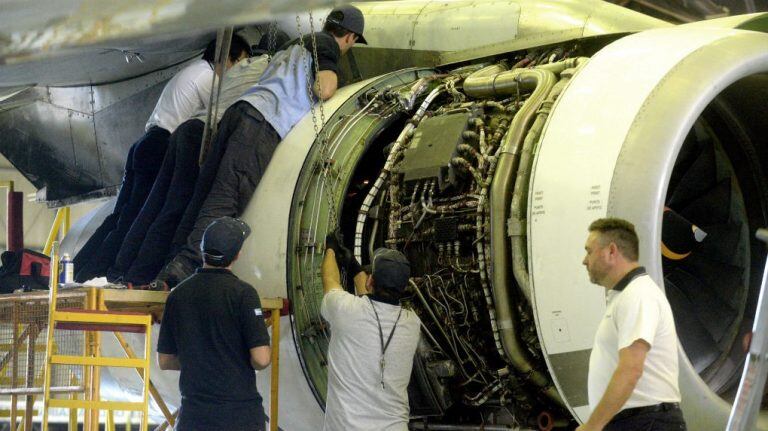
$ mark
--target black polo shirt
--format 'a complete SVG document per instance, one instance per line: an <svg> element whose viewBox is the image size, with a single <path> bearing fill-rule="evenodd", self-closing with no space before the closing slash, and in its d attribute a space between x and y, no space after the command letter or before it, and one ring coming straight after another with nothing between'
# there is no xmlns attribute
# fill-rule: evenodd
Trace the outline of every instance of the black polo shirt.
<svg viewBox="0 0 768 431"><path fill-rule="evenodd" d="M180 387L182 403L177 431L201 430L210 431L220 430L239 431L262 429L265 420L261 397L256 389L255 374L250 362L250 348L269 345L270 341L262 313L259 296L254 288L239 279L229 270L216 268L202 268L178 285L168 297L159 336L157 352L176 355L181 363Z"/></svg>

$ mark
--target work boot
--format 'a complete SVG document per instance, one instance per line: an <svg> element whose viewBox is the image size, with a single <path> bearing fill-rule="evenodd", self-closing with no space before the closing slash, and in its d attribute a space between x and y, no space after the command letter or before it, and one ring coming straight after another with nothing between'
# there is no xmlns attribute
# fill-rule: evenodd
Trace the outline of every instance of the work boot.
<svg viewBox="0 0 768 431"><path fill-rule="evenodd" d="M154 280L147 285L140 286L145 290L156 291L168 291L170 290L169 286L165 281L159 280Z"/></svg>
<svg viewBox="0 0 768 431"><path fill-rule="evenodd" d="M169 262L161 271L150 285L154 285L157 287L161 287L165 284L165 288L159 289L157 290L170 290L194 272L194 270L188 270L183 263L179 262L177 258Z"/></svg>

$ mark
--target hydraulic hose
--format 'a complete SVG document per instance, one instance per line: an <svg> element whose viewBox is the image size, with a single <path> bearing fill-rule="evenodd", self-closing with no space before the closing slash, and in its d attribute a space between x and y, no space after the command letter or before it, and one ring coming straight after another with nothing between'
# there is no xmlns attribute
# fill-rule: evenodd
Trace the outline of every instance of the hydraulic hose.
<svg viewBox="0 0 768 431"><path fill-rule="evenodd" d="M513 315L515 308L511 302L509 289L512 284L508 269L510 252L506 234L505 224L509 213L511 192L519 161L519 154L525 135L537 112L556 82L556 75L548 70L528 69L517 69L490 76L477 76L473 74L464 81L464 91L472 97L485 97L504 96L533 91L515 117L497 152L497 169L491 184L490 197L490 220L491 272L493 295L499 333L507 360L522 374L527 376L533 384L541 388L549 398L561 405L563 404L558 392L545 375L534 369L517 337L516 316Z"/></svg>
<svg viewBox="0 0 768 431"><path fill-rule="evenodd" d="M547 98L541 105L537 113L536 118L525 138L520 153L519 165L516 171L511 203L511 213L508 221L513 274L520 290L530 304L532 295L527 266L526 227L526 212L531 173L534 156L534 150L555 101L567 83L569 78L563 78L554 85Z"/></svg>

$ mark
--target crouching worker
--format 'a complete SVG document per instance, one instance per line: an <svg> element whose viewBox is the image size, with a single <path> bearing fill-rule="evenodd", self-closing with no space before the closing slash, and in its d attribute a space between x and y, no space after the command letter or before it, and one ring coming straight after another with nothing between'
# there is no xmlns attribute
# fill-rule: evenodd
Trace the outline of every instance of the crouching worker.
<svg viewBox="0 0 768 431"><path fill-rule="evenodd" d="M180 431L245 431L264 430L266 421L261 398L257 390L254 370L264 369L269 365L271 356L270 341L262 313L259 296L254 288L241 280L231 272L231 265L237 258L244 241L250 233L250 227L238 219L223 217L212 222L205 231L201 246L204 259L204 266L176 287L167 298L158 341L158 360L161 370L181 370L179 385L182 398L180 414L175 430Z"/></svg>
<svg viewBox="0 0 768 431"><path fill-rule="evenodd" d="M361 430L408 431L409 413L408 386L412 369L413 359L419 339L421 322L415 312L400 307L400 300L404 295L410 277L410 266L404 255L396 250L381 248L375 251L372 261L372 274L367 280L368 295L356 296L342 289L337 258L356 279L362 277L359 265L333 234L328 236L322 268L324 295L321 306L321 314L330 325L331 335L328 351L328 384L324 427L324 431L352 431Z"/></svg>

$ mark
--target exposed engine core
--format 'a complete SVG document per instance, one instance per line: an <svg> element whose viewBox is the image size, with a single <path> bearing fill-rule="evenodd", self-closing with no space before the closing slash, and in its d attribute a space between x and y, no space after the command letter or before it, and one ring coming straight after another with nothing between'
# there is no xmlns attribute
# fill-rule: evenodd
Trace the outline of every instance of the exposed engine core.
<svg viewBox="0 0 768 431"><path fill-rule="evenodd" d="M745 355L741 343L750 328L766 251L749 233L768 224L768 152L763 137L768 135L765 102L768 62L763 33L702 27L645 31L587 51L545 48L539 52L514 52L460 69L406 69L340 88L335 97L303 119L281 143L244 217L254 230L233 270L266 297L289 297L292 313L284 318L281 345L281 408L295 413L279 417L282 428L300 429L321 420L326 388L327 343L332 331L318 313L323 291L319 274L325 233L339 225L363 265L376 247L396 247L409 255L415 273L408 303L420 316L425 326L409 392L414 429L502 430L570 425L589 416L586 383L590 350L605 304L605 290L590 283L581 264L587 225L598 217L615 216L632 220L641 236L640 258L651 276L663 287L673 309L680 342L680 384L683 410L690 429L723 430ZM72 253L87 234L70 234L63 249ZM259 391L269 391L269 375L258 374ZM756 429L768 429L768 416L764 411ZM170 380L164 392L174 393L177 386Z"/></svg>
<svg viewBox="0 0 768 431"><path fill-rule="evenodd" d="M293 208L298 220L291 235L300 239L288 277L298 281L294 301L297 341L307 376L320 400L325 390L325 352L330 331L319 315L321 292L317 270L325 231L339 225L359 261L365 265L376 247L398 248L409 257L413 273L407 305L418 313L424 325L410 389L413 427L494 424L502 427L571 426L574 407L581 410L586 403L585 375L577 370L589 356L588 348L562 355L542 347L542 326L538 319L531 277L530 219L546 213L545 197L530 186L536 168L534 164L549 115L572 78L591 61L583 57L568 57L570 50L562 48L513 59L515 67L505 61L438 72L404 72L378 84L341 108L309 158L298 185ZM701 290L713 276L697 264L709 253L724 251L718 223L739 224L728 233L742 251L749 247L743 204L757 208L766 204L758 195L743 196L728 158L741 158L725 127L712 127L724 118L720 100L697 119L674 166L663 221L664 273L682 344L700 376L713 392L728 400L738 379L739 361L724 361L729 354L738 359L737 333L744 311L755 294L755 283L747 280L748 253L733 253L732 264L740 270L720 273L717 285L727 288L728 306L701 305ZM727 331L712 332L707 315L730 312ZM597 197L586 202L588 211L603 210L600 186L588 193ZM691 252L673 263L667 246L677 249L682 241ZM570 381L552 379L560 372L578 376ZM691 191L686 182L707 185L706 189ZM684 270L690 282L679 279ZM708 187L718 183L724 191ZM714 342L703 336L709 330ZM745 177L742 187L749 190Z"/></svg>
<svg viewBox="0 0 768 431"><path fill-rule="evenodd" d="M505 64L465 68L443 74L426 76L410 83L367 94L367 104L330 134L328 148L340 152L353 123L361 121L364 115L379 119L386 131L367 133L375 137L366 144L367 155L350 171L329 153L334 163L325 163L324 185L309 191L332 205L343 200L340 223L359 260L365 265L376 247L385 246L404 251L412 264L411 296L408 302L424 322L423 341L418 353L412 385L412 410L415 416L433 416L480 423L489 413L501 410L511 423L534 425L541 414L546 424L559 417L564 425L568 418L559 395L546 372L528 300L524 255L517 271L508 271L512 250L505 233L509 209L520 218L525 212L532 151L557 94L584 59L569 59L537 68L513 68L507 72ZM327 342L327 328L319 317L303 310L301 321L313 322L303 333L309 351L322 354ZM297 269L311 284L319 282L312 272L317 236L308 243ZM336 181L343 182L346 175L350 183L344 200L328 195ZM318 310L318 302L311 303L305 295L297 309ZM512 272L519 272L524 289L517 289ZM371 156L383 150L386 159Z"/></svg>
<svg viewBox="0 0 768 431"><path fill-rule="evenodd" d="M527 359L511 366L499 328L499 319L509 323L513 317L505 310L496 310L491 279L494 262L491 246L489 193L500 157L509 141L502 142L515 116L530 98L530 91L521 91L515 97L471 99L455 85L466 76L452 75L432 82L434 88L396 141L388 159L392 166L387 189L379 192L374 185L368 197L374 200L377 192L384 195L382 209L388 216L380 231L372 231L370 245L378 238L387 246L404 250L413 264L413 306L424 323L430 349L421 352L426 373L442 386L441 394L452 394L452 398L437 397L443 410L455 402L479 407L489 402L502 406L515 405L515 409L530 415L539 395L525 384L531 380L555 400L559 399L548 381ZM517 334L524 343L506 347L520 357L532 356L542 365L536 334L524 301L513 301L519 304L515 326L528 329ZM490 71L499 71L500 66L492 66L474 74L482 76ZM363 232L364 222L361 216L356 231ZM367 214L368 208L364 202L360 216Z"/></svg>

